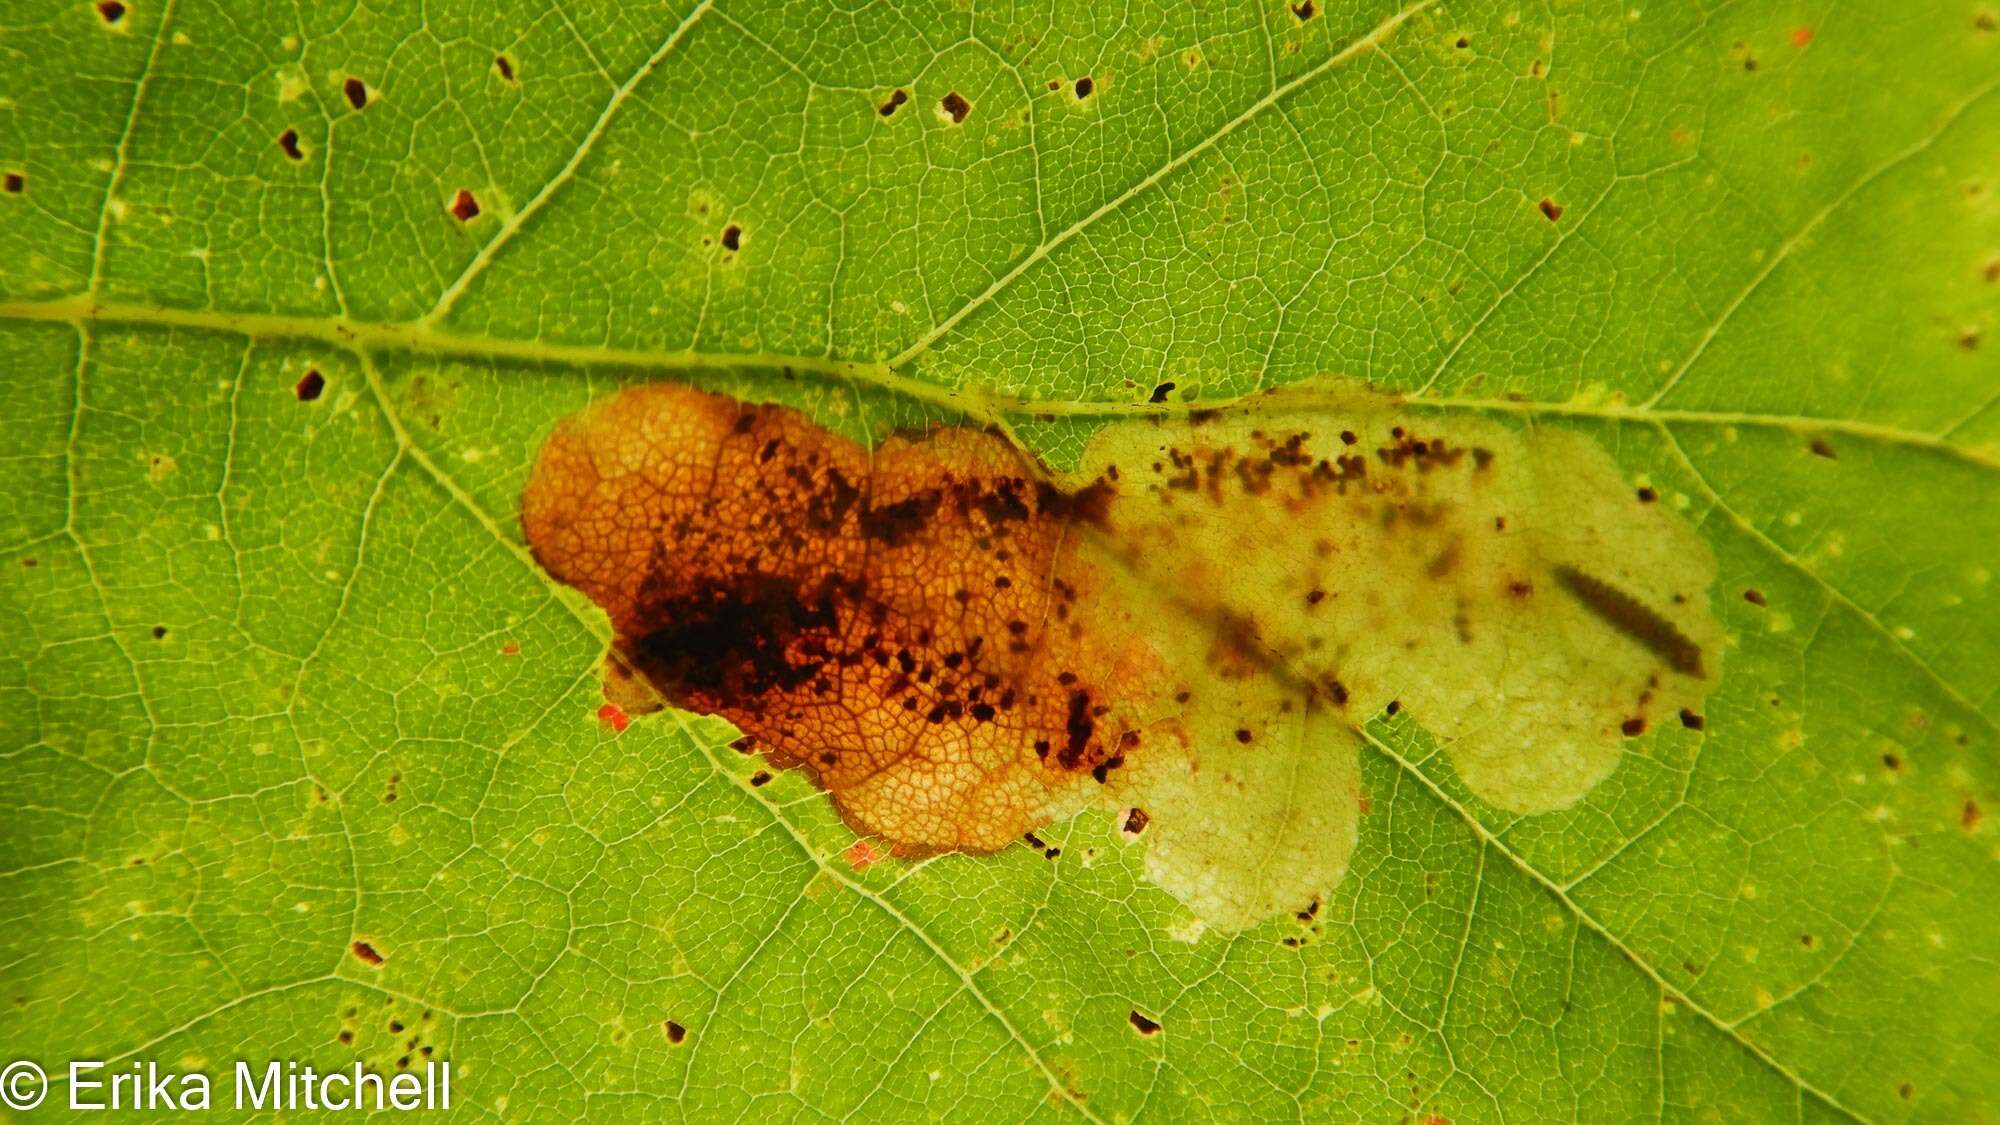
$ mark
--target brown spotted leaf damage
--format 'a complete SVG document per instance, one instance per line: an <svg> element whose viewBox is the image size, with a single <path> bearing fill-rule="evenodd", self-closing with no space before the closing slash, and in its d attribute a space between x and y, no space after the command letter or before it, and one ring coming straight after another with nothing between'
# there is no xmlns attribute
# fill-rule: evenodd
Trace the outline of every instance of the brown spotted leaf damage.
<svg viewBox="0 0 2000 1125"><path fill-rule="evenodd" d="M1052 474L991 433L962 427L891 436L872 450L822 429L798 412L668 385L628 389L559 424L542 450L523 498L523 528L538 561L609 614L620 665L644 679L610 674L607 697L636 713L642 693L731 721L774 765L808 772L858 833L887 839L900 853L991 852L1087 806L1142 810L1147 874L1212 927L1234 931L1315 900L1341 879L1358 832L1361 723L1396 699L1442 744L1476 797L1511 811L1539 812L1571 805L1612 770L1626 742L1660 716L1694 713L1719 674L1720 633L1707 608L1712 565L1702 540L1663 505L1640 502L1606 454L1585 438L1429 415L1351 386L1323 384L1225 413L1106 426L1073 471Z"/></svg>

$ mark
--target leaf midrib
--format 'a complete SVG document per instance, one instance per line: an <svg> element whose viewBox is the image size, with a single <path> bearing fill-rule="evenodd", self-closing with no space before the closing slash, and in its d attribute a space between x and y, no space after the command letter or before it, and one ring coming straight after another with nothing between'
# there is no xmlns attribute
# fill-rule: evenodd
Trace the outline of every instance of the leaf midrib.
<svg viewBox="0 0 2000 1125"><path fill-rule="evenodd" d="M1002 424L1011 419L1173 417L1211 410L1297 409L1337 403L1338 395L1319 402L1308 392L1269 398L1264 391L1237 398L1158 403L1090 398L1054 400L1012 396L977 386L944 387L912 377L890 362L764 352L728 352L560 343L463 334L416 323L373 322L354 318L187 309L133 302L102 302L76 296L0 304L0 321L206 330L265 340L310 340L345 352L406 353L452 360L506 362L545 368L610 368L673 374L795 371L861 384L917 401L981 424ZM1949 440L1947 434L1842 417L1647 407L1618 401L1552 401L1528 398L1410 395L1408 402L1423 408L1623 423L1766 428L1807 435L1842 435L1886 445L1910 447L2000 473L2000 449Z"/></svg>

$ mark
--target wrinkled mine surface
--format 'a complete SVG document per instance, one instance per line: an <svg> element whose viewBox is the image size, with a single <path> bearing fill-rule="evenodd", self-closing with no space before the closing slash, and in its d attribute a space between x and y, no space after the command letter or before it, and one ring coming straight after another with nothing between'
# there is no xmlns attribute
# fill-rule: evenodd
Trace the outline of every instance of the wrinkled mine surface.
<svg viewBox="0 0 2000 1125"><path fill-rule="evenodd" d="M886 837L906 853L993 850L1093 802L1142 810L1148 874L1212 925L1233 930L1302 906L1341 878L1357 832L1359 723L1396 699L1448 749L1465 784L1484 801L1523 813L1563 808L1613 769L1625 740L1700 702L1719 672L1719 631L1706 606L1712 565L1703 542L1583 437L1422 415L1366 391L1268 396L1226 415L1107 426L1071 473L1050 476L994 435L962 428L890 437L871 452L791 411L670 385L627 390L560 424L544 446L523 499L523 528L539 561L608 612L621 658L675 705L728 718L777 765L807 769L858 832Z"/></svg>

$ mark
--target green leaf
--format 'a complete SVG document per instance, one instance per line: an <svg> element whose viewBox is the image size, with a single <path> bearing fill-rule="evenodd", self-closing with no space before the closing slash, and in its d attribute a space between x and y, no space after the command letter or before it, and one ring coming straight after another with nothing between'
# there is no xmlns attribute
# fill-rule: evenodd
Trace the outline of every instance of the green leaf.
<svg viewBox="0 0 2000 1125"><path fill-rule="evenodd" d="M8 1058L145 1060L222 1075L237 1058L383 1067L448 1058L462 1116L1318 1119L1971 1119L1994 1110L2000 703L2000 405L2000 38L1992 8L1963 0L1862 8L1788 4L1329 5L631 4L321 7L27 1L0 18L0 453L11 470L0 525L0 1041ZM1707 540L1728 656L1701 725L1649 732L1579 804L1530 816L1485 803L1409 715L1364 727L1361 819L1348 873L1314 917L1204 933L1100 810L991 857L875 858L804 779L732 751L727 723L668 711L617 729L598 717L606 619L528 557L516 518L534 452L556 420L619 387L667 378L794 405L852 437L931 420L995 425L1059 467L1109 418L1188 411L1331 372L1410 394L1418 410L1587 436Z"/></svg>

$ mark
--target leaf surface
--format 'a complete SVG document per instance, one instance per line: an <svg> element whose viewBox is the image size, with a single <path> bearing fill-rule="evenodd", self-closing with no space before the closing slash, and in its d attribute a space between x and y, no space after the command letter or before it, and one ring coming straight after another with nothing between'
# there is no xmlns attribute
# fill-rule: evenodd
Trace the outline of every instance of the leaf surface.
<svg viewBox="0 0 2000 1125"><path fill-rule="evenodd" d="M2000 649L1992 544L2000 541L2000 36L1978 5L1386 5L587 4L237 10L202 0L22 4L0 19L0 350L9 500L0 506L0 984L0 1038L12 1057L182 1060L451 1058L461 1113L905 1118L1940 1119L1978 1117L2000 1085L1994 821ZM724 723L669 713L618 724L599 717L604 617L540 574L515 521L532 455L553 422L616 388L666 377L794 405L854 437L933 420L993 424L1054 465L1074 463L1103 419L1195 408L1331 372L1415 396L1425 409L1586 434L1708 540L1729 656L1702 727L1655 730L1579 805L1528 817L1482 803L1408 715L1366 725L1359 834L1347 877L1313 917L1203 934L1099 811L994 857L876 858L797 775L762 781Z"/></svg>

